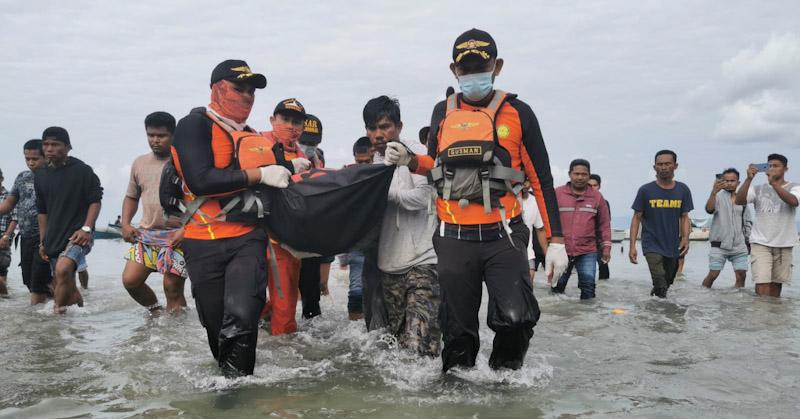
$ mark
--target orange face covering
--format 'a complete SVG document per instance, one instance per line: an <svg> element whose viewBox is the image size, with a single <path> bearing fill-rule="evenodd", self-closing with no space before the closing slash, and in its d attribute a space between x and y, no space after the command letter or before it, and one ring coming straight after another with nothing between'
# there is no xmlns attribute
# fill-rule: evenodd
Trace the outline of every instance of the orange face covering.
<svg viewBox="0 0 800 419"><path fill-rule="evenodd" d="M275 123L273 125L273 129L272 133L274 138L278 140L284 147L287 151L296 152L297 148L297 142L303 131L294 128L289 124L283 124Z"/></svg>
<svg viewBox="0 0 800 419"><path fill-rule="evenodd" d="M211 90L211 104L208 106L221 116L232 120L240 124L245 123L251 111L254 100L253 96L243 94L235 90L232 83L225 80L222 80L212 85Z"/></svg>

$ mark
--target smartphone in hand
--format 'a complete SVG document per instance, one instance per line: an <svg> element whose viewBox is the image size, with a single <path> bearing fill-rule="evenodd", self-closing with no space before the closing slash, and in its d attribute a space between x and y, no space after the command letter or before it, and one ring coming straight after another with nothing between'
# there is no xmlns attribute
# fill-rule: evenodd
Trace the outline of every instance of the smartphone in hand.
<svg viewBox="0 0 800 419"><path fill-rule="evenodd" d="M757 172L765 172L768 170L769 166L769 164L767 163L762 163L760 164L754 164L757 170Z"/></svg>

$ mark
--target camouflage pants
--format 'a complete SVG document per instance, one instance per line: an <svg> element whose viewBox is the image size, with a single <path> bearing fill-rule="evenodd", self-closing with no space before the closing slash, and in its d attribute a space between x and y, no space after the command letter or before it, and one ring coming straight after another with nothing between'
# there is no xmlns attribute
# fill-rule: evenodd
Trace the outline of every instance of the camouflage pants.
<svg viewBox="0 0 800 419"><path fill-rule="evenodd" d="M389 274L381 272L385 304L388 314L388 328L398 339L400 346L417 352L422 355L435 357L439 355L441 343L441 330L439 322L439 311L441 299L441 292L435 265L417 265L405 274Z"/></svg>

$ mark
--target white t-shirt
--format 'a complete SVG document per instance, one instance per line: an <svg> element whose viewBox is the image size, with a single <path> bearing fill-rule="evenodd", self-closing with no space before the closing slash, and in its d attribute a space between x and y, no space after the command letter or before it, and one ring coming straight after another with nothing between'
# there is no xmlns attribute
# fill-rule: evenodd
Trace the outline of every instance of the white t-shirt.
<svg viewBox="0 0 800 419"><path fill-rule="evenodd" d="M531 260L535 258L535 254L533 250L533 243L536 238L535 230L543 228L544 224L535 199L532 195L528 195L528 197L522 199L522 216L524 224L531 230L531 239L528 246L528 259Z"/></svg>
<svg viewBox="0 0 800 419"><path fill-rule="evenodd" d="M797 227L795 222L796 208L786 204L769 184L764 184L752 187L748 190L747 203L754 203L755 217L750 236L750 242L772 247L793 247L798 241ZM800 200L800 184L789 182L783 187Z"/></svg>

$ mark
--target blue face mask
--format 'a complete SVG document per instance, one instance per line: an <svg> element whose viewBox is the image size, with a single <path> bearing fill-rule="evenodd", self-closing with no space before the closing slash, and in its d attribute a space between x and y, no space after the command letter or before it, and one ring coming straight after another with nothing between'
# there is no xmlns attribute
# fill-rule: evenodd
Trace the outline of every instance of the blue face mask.
<svg viewBox="0 0 800 419"><path fill-rule="evenodd" d="M461 92L466 99L473 102L477 102L487 97L493 91L493 70L488 72L458 76L458 80Z"/></svg>

